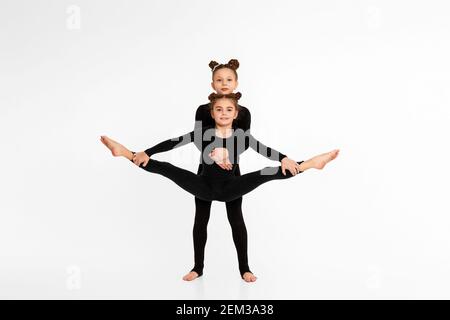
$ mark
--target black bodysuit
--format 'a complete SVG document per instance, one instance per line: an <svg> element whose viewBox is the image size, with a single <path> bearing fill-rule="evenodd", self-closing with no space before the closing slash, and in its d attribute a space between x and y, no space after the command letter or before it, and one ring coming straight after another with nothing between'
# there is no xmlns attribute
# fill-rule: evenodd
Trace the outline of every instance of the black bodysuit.
<svg viewBox="0 0 450 320"><path fill-rule="evenodd" d="M251 272L248 264L247 239L247 230L242 211L242 204L243 198L240 197L234 200L226 202L227 217L231 227L233 240L236 248L239 265L239 269L241 276L247 272ZM194 258L194 268L190 271L194 271L202 277L204 265L204 253L207 240L207 226L210 218L211 200L203 200L195 196L195 216L193 230ZM198 107L195 116L195 129L214 126L215 123L210 114L209 104L203 104ZM234 120L233 125L235 129L239 128L249 133L251 122L251 113L245 106L239 106L240 110L237 119ZM236 176L241 176L240 171L239 164L234 164L233 171ZM202 154L198 168L197 176L203 171L202 160Z"/></svg>
<svg viewBox="0 0 450 320"><path fill-rule="evenodd" d="M240 176L234 174L241 154L249 147L271 160L280 161L284 156L277 151L265 146L254 138L249 132L245 132L241 129L236 129L229 138L221 138L216 135L214 127L203 127L182 136L164 141L144 151L149 156L174 149L192 142L202 151L202 170L199 176L187 170L175 166L167 162L161 162L153 159L149 160L146 166L140 166L147 171L162 175L170 179L186 191L203 200L208 201L214 200L227 202L239 198L262 184L272 180L289 178L293 176L288 170L284 176L280 167L269 167ZM228 150L230 161L233 165L233 171L223 170L207 155L216 147L222 147Z"/></svg>
<svg viewBox="0 0 450 320"><path fill-rule="evenodd" d="M239 269L241 276L247 272L251 272L248 261L248 241L247 230L243 215L242 208L243 196L232 201L225 202L227 217L231 228L233 241L235 245L239 265ZM193 229L192 233L193 237L194 253L194 268L190 271L195 271L200 277L203 273L205 248L207 240L207 228L210 216L212 201L205 201L195 196L195 215ZM214 121L211 116L209 103L198 106L195 116L195 125L194 129L209 126L214 126ZM245 131L249 130L251 125L251 112L245 107L240 105L238 116L233 122L234 126ZM238 163L234 171L236 176L240 176L240 169ZM198 168L197 173L198 176L202 171L201 157Z"/></svg>

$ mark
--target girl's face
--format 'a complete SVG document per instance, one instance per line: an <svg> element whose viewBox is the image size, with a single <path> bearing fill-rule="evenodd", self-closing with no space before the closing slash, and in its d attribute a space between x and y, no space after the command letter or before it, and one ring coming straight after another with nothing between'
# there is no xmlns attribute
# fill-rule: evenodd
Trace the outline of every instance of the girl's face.
<svg viewBox="0 0 450 320"><path fill-rule="evenodd" d="M217 70L214 74L212 84L211 82L212 87L217 93L222 94L226 94L231 93L237 88L238 84L238 82L234 73L234 71L228 68L222 68Z"/></svg>
<svg viewBox="0 0 450 320"><path fill-rule="evenodd" d="M234 104L233 100L225 98L222 98L215 101L213 107L211 111L211 116L215 121L217 126L226 127L231 127L233 120L237 118L238 112L237 108Z"/></svg>

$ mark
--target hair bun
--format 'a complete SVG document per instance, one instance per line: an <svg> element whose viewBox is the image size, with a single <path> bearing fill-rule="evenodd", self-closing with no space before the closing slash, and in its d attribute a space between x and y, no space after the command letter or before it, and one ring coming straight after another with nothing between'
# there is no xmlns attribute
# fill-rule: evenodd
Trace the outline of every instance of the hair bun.
<svg viewBox="0 0 450 320"><path fill-rule="evenodd" d="M217 99L217 94L213 92L214 93L211 93L208 97L209 100L212 101L215 99Z"/></svg>
<svg viewBox="0 0 450 320"><path fill-rule="evenodd" d="M238 100L242 97L242 94L240 92L234 93L225 94L220 94L213 92L208 97L209 100L211 101L223 98Z"/></svg>
<svg viewBox="0 0 450 320"><path fill-rule="evenodd" d="M234 70L238 69L239 67L239 61L236 59L231 59L227 64L228 66Z"/></svg>
<svg viewBox="0 0 450 320"><path fill-rule="evenodd" d="M211 60L213 61L210 61L209 66L211 69L212 71L218 64L219 66L219 63L215 61Z"/></svg>

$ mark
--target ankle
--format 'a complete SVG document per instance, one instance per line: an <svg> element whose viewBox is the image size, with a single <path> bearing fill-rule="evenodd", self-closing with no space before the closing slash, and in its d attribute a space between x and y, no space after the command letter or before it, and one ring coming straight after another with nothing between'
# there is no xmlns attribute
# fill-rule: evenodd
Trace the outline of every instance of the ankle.
<svg viewBox="0 0 450 320"><path fill-rule="evenodd" d="M304 172L305 171L311 168L311 161L309 160L305 161L304 161L298 166L300 167L300 171Z"/></svg>
<svg viewBox="0 0 450 320"><path fill-rule="evenodd" d="M192 269L190 272L194 272L197 273L198 278L199 277L203 275L203 271L199 270Z"/></svg>
<svg viewBox="0 0 450 320"><path fill-rule="evenodd" d="M133 152L125 148L125 152L124 152L123 156L129 160L132 161L135 154L135 152Z"/></svg>

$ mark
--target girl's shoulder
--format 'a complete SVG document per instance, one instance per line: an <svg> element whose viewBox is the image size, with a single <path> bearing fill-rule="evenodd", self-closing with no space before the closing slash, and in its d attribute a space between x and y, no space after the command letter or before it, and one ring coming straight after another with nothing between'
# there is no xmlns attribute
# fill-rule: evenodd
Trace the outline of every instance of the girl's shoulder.
<svg viewBox="0 0 450 320"><path fill-rule="evenodd" d="M212 119L210 115L209 108L209 103L201 105L197 108L195 115L195 121L201 121L202 123L200 126L208 124L212 124ZM196 126L197 128L197 123Z"/></svg>
<svg viewBox="0 0 450 320"><path fill-rule="evenodd" d="M209 103L206 103L201 105L196 109L199 110L205 111L209 110Z"/></svg>
<svg viewBox="0 0 450 320"><path fill-rule="evenodd" d="M198 107L196 111L196 114L202 114L208 112L209 112L209 103L205 103L207 104L203 104Z"/></svg>
<svg viewBox="0 0 450 320"><path fill-rule="evenodd" d="M246 107L241 105L238 106L241 108L241 112L247 113L250 114L250 110Z"/></svg>

